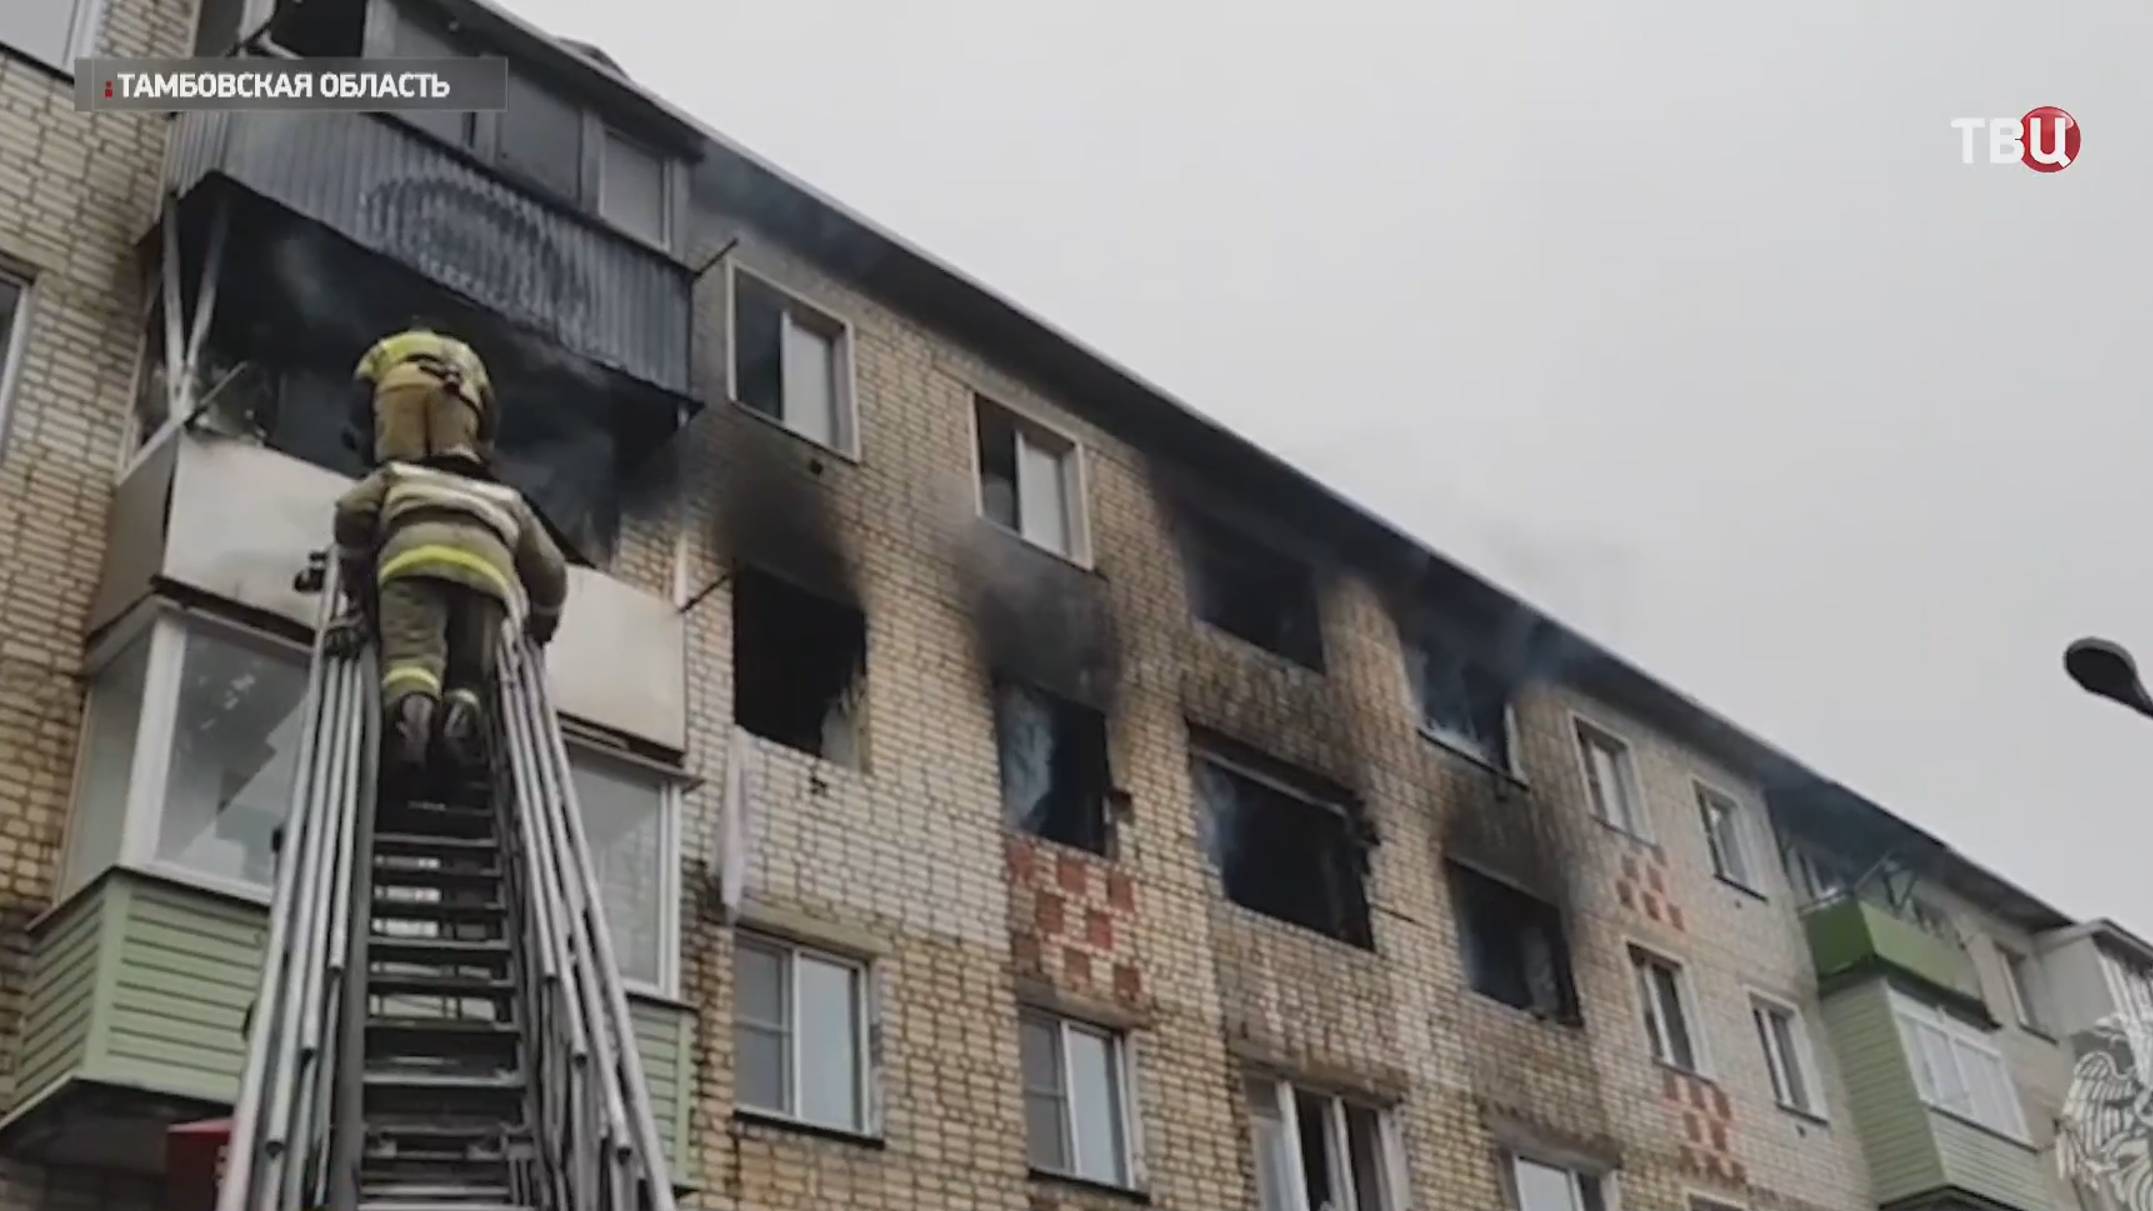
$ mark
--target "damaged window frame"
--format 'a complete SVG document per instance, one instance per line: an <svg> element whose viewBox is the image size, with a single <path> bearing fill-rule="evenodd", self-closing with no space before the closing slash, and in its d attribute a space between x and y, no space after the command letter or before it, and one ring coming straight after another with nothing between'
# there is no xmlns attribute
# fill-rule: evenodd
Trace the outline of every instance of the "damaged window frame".
<svg viewBox="0 0 2153 1211"><path fill-rule="evenodd" d="M1416 714L1417 729L1425 739L1522 784L1525 780L1519 763L1515 686L1507 684L1483 663L1464 653L1464 645L1448 632L1427 628L1404 645L1411 701ZM1435 656L1445 656L1446 682L1452 683L1452 703L1469 703L1473 697L1473 681L1477 678L1496 687L1502 696L1501 717L1492 743L1497 751L1489 752L1490 742L1437 718L1429 684L1435 673Z"/></svg>
<svg viewBox="0 0 2153 1211"><path fill-rule="evenodd" d="M1102 710L1016 677L998 676L991 683L998 774L1004 829L1113 860L1117 849L1116 791L1114 787L1107 718ZM1014 814L1018 806L1012 802L1011 746L1008 741L1012 697L1026 699L1046 709L1052 742L1049 760L1049 792L1032 806L1054 797L1053 772L1063 751L1064 726L1096 727L1096 736L1083 738L1096 747L1096 802L1076 805L1087 809L1091 818L1085 821L1095 831L1096 845L1085 842L1082 828L1055 827L1052 814L1035 829Z"/></svg>
<svg viewBox="0 0 2153 1211"><path fill-rule="evenodd" d="M1617 1174L1610 1168L1582 1165L1528 1148L1506 1148L1503 1153L1502 1180L1507 1204L1515 1211L1614 1211L1618 1205ZM1562 1175L1568 1193L1563 1207L1527 1205L1524 1166Z"/></svg>
<svg viewBox="0 0 2153 1211"><path fill-rule="evenodd" d="M1249 1117L1249 1148L1256 1178L1259 1211L1320 1211L1345 1207L1357 1211L1406 1211L1411 1205L1410 1185L1395 1105L1308 1085L1270 1073L1252 1073L1243 1079L1243 1106ZM1303 1110L1312 1110L1320 1119L1325 1138L1319 1143L1329 1177L1327 1198L1311 1203L1306 1165L1309 1141L1302 1140ZM1372 1150L1373 1174L1357 1173L1356 1127L1361 1127ZM1364 1176L1375 1177L1373 1192L1359 1188Z"/></svg>
<svg viewBox="0 0 2153 1211"><path fill-rule="evenodd" d="M1094 566L1088 507L1088 460L1085 445L1068 429L1045 420L1031 410L1010 405L1001 398L975 390L971 414L973 476L977 514L995 528L1088 571ZM1025 514L1027 467L1036 467L1041 458L1052 460L1053 493L1060 501L1063 532L1059 546L1030 531ZM1005 521L989 509L986 445L989 412L999 413L1012 438L1010 520ZM1041 457L1027 461L1026 450L1038 450Z"/></svg>
<svg viewBox="0 0 2153 1211"><path fill-rule="evenodd" d="M1752 844L1751 812L1747 803L1735 794L1701 778L1692 778L1692 789L1714 874L1721 881L1761 899L1766 897ZM1724 834L1715 824L1715 814L1726 822Z"/></svg>
<svg viewBox="0 0 2153 1211"><path fill-rule="evenodd" d="M1635 745L1616 731L1578 712L1572 711L1572 744L1588 806L1594 818L1623 834L1644 843L1656 845ZM1603 784L1594 765L1592 749L1596 745L1608 751L1616 782L1612 801L1606 789L1594 790ZM1619 805L1623 818L1616 818L1612 810Z"/></svg>
<svg viewBox="0 0 2153 1211"><path fill-rule="evenodd" d="M1300 555L1257 536L1251 529L1204 510L1193 510L1181 518L1183 574L1192 615L1206 627L1311 672L1323 674L1327 666L1322 598L1315 565ZM1212 583L1212 574L1222 564L1245 578L1252 563L1265 563L1271 566L1254 570L1261 577L1291 574L1296 601L1288 603L1296 614L1305 608L1305 650L1289 650L1298 646L1290 641L1276 646L1231 625L1231 619L1218 612L1223 601L1245 595L1228 592L1233 586ZM1282 616L1287 639L1294 628L1290 617Z"/></svg>
<svg viewBox="0 0 2153 1211"><path fill-rule="evenodd" d="M1373 835L1343 788L1326 787L1324 779L1224 737L1198 731L1192 738L1189 753L1195 803L1208 858L1227 900L1252 913L1365 951L1375 951L1371 890ZM1245 782L1289 801L1289 805L1264 804L1259 807L1320 814L1337 829L1339 870L1310 876L1340 901L1323 906L1330 911L1337 931L1235 898L1232 878L1221 853L1225 842L1217 809L1207 793L1206 765L1234 784ZM1333 889L1326 885L1333 876L1343 881Z"/></svg>
<svg viewBox="0 0 2153 1211"><path fill-rule="evenodd" d="M1671 1070L1712 1080L1714 1071L1693 971L1688 963L1662 950L1633 940L1626 947L1639 1016L1653 1062ZM1678 1019L1682 1038L1691 1054L1686 1064L1676 1052L1676 1037L1669 1018ZM1664 971L1671 977L1664 985L1652 978L1654 971Z"/></svg>
<svg viewBox="0 0 2153 1211"><path fill-rule="evenodd" d="M838 312L779 282L774 276L740 264L736 258L726 260L726 387L728 399L739 409L806 442L854 463L862 461L857 398L856 333L853 323ZM830 345L833 431L827 441L797 425L788 413L781 373L777 409L774 414L748 402L740 394L741 381L740 298L743 277L780 300L780 359L782 364L784 326L795 324L795 310L804 313L812 322L797 325L813 333L817 328Z"/></svg>
<svg viewBox="0 0 2153 1211"><path fill-rule="evenodd" d="M870 637L866 612L861 605L819 592L770 569L752 564L739 564L732 573L732 722L759 740L811 757L826 764L865 773L869 767L868 661ZM791 600L793 606L811 605L829 612L825 620L833 622L840 611L857 624L857 653L850 682L825 701L821 739L811 748L792 743L794 738L759 730L757 724L770 721L758 711L755 723L743 714L743 686L750 683L742 675L745 634L742 611L751 585L760 584ZM850 743L850 755L833 754L829 742L832 715L842 714ZM746 643L759 649L756 659L779 659L779 645ZM775 600L766 606L775 618L784 602ZM808 636L801 635L801 646L808 646ZM798 617L803 611L794 609L789 616Z"/></svg>
<svg viewBox="0 0 2153 1211"><path fill-rule="evenodd" d="M1446 861L1456 933L1465 968L1467 986L1477 995L1543 1019L1572 1027L1583 1026L1583 1017L1575 979L1575 962L1559 907L1551 901L1465 863L1452 859ZM1515 926L1504 947L1518 952L1515 965L1522 974L1527 969L1525 927L1518 919L1516 901L1528 901L1532 909L1545 915L1536 923L1552 944L1550 957L1554 984L1552 1004L1538 1004L1529 975L1520 975L1526 986L1522 1004L1493 987L1491 941L1477 935L1476 926L1499 920ZM1470 912L1467 901L1476 894L1495 897L1497 902L1482 905L1483 913Z"/></svg>

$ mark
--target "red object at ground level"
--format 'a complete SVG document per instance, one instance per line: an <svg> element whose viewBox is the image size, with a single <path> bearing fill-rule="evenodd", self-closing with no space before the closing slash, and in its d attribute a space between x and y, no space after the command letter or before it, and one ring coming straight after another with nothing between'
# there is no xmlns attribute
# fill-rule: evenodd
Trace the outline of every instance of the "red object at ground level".
<svg viewBox="0 0 2153 1211"><path fill-rule="evenodd" d="M213 1211L231 1131L231 1119L223 1118L174 1125L168 1128L166 1144L166 1208L170 1211Z"/></svg>

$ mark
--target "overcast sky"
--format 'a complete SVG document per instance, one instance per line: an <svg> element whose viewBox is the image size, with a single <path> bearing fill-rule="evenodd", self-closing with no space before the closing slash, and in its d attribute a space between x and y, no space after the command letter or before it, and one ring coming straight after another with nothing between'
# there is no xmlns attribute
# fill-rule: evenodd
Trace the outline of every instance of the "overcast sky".
<svg viewBox="0 0 2153 1211"><path fill-rule="evenodd" d="M1397 3L1265 4L867 0L508 0L541 27L599 44L636 77L718 129L991 286L1820 769L1868 794L2073 915L2109 915L2153 934L2153 723L2077 691L2059 667L2068 639L2103 632L2153 654L2153 319L2145 222L2153 206L2153 18L2141 3L1816 0L1770 8L1710 3ZM2069 109L2085 130L2081 161L2058 175L1961 161L1954 117L2016 116L2042 103Z"/></svg>

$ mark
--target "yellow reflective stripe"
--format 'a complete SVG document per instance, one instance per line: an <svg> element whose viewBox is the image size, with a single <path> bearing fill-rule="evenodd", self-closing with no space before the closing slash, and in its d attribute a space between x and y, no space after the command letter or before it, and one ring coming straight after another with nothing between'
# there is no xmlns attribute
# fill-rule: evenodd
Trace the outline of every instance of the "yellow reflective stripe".
<svg viewBox="0 0 2153 1211"><path fill-rule="evenodd" d="M436 695L440 693L441 683L439 677L425 667L411 665L402 665L390 669L382 678L382 689L386 692L405 682L415 682L426 691Z"/></svg>
<svg viewBox="0 0 2153 1211"><path fill-rule="evenodd" d="M398 555L383 564L376 577L382 584L404 571L426 564L446 564L476 573L497 587L505 599L514 599L515 590L501 570L482 557L446 545L430 544L416 547Z"/></svg>

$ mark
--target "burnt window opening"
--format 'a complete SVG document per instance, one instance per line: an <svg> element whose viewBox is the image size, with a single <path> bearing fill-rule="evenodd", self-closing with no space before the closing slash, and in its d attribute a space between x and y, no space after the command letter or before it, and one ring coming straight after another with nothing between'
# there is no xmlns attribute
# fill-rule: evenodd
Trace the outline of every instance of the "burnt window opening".
<svg viewBox="0 0 2153 1211"><path fill-rule="evenodd" d="M1573 1025L1580 1023L1571 959L1556 906L1464 866L1451 864L1448 870L1461 949L1470 985L1476 992L1508 1005Z"/></svg>
<svg viewBox="0 0 2153 1211"><path fill-rule="evenodd" d="M1374 948L1365 885L1366 845L1339 796L1315 788L1317 780L1280 765L1259 773L1249 756L1199 748L1194 764L1194 777L1207 850L1220 872L1228 899L1241 906L1363 948Z"/></svg>
<svg viewBox="0 0 2153 1211"><path fill-rule="evenodd" d="M1200 520L1189 527L1188 562L1193 609L1200 620L1318 672L1323 668L1320 622L1312 574L1307 565L1216 523Z"/></svg>
<svg viewBox="0 0 2153 1211"><path fill-rule="evenodd" d="M366 5L363 0L279 0L270 34L277 44L299 55L309 57L359 57L362 53Z"/></svg>
<svg viewBox="0 0 2153 1211"><path fill-rule="evenodd" d="M865 618L856 608L814 595L758 570L741 568L734 581L734 623L735 721L749 732L836 763L858 767L862 759L861 731L865 644Z"/></svg>
<svg viewBox="0 0 2153 1211"><path fill-rule="evenodd" d="M1423 729L1442 742L1505 772L1512 770L1509 734L1510 686L1446 638L1426 634L1417 641L1408 657L1420 705Z"/></svg>
<svg viewBox="0 0 2153 1211"><path fill-rule="evenodd" d="M1101 712L1018 683L1004 681L995 686L995 709L1000 776L1005 823L1012 829L1105 856L1111 845L1110 792L1105 719Z"/></svg>

